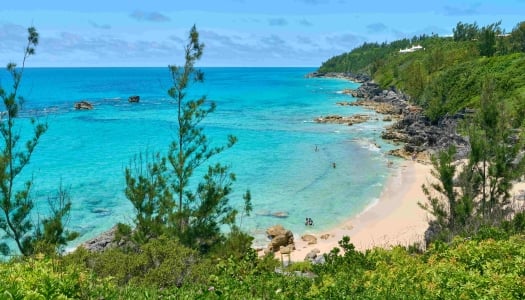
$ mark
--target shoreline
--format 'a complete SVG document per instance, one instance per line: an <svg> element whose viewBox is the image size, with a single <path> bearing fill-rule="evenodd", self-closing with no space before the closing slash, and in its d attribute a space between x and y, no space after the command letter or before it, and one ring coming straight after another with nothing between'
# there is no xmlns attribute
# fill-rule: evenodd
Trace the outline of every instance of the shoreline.
<svg viewBox="0 0 525 300"><path fill-rule="evenodd" d="M352 217L331 229L309 234L317 237L317 243L310 245L299 236L294 237L296 251L291 251L290 260L295 262L302 261L312 251L319 251L318 256L329 252L335 247L339 247L338 242L345 236L349 236L356 249L362 251L376 247L386 248L398 245L407 246L417 243L424 246L424 233L428 226L428 214L418 206L417 202L423 202L426 198L421 188L422 183L427 183L431 176L430 172L431 166L411 161L405 160L389 178L378 200L367 207L356 216ZM288 259L287 255L283 255L284 260ZM275 257L280 257L278 251Z"/></svg>

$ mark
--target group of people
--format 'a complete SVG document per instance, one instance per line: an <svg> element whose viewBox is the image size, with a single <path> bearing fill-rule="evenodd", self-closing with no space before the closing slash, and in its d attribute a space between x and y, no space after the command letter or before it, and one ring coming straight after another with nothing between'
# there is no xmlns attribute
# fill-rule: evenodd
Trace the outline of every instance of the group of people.
<svg viewBox="0 0 525 300"><path fill-rule="evenodd" d="M306 216L305 225L308 226L313 226L313 220L311 218L307 217Z"/></svg>

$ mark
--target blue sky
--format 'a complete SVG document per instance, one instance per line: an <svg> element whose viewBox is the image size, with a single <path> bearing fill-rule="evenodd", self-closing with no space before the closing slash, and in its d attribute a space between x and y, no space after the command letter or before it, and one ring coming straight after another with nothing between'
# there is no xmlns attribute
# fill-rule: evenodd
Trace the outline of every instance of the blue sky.
<svg viewBox="0 0 525 300"><path fill-rule="evenodd" d="M373 42L389 41L421 34L450 35L457 22L477 23L482 26L502 20L503 29L510 31L518 22L525 21L525 0L454 1L450 0L437 1L291 0L196 0L189 1L169 0L117 0L61 1L22 0L18 1L5 1L0 8L0 64L20 61L25 44L26 28L32 25L36 27L41 37L36 56L27 64L34 67L51 66L71 67L81 66L162 66L181 63L183 46L189 28L195 23L206 46L200 66L318 66L330 57L350 50L366 41Z"/></svg>

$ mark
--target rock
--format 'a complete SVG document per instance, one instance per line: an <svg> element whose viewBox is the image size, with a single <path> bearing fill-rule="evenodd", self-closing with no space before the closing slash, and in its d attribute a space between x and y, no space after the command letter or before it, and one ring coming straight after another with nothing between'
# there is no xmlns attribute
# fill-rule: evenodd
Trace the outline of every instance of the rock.
<svg viewBox="0 0 525 300"><path fill-rule="evenodd" d="M266 232L268 236L271 240L268 246L268 250L275 252L280 250L281 246L286 247L290 247L295 250L293 233L289 230L286 229L280 225L269 227Z"/></svg>
<svg viewBox="0 0 525 300"><path fill-rule="evenodd" d="M348 72L344 73L334 72L330 72L326 73L322 72L311 72L313 73L306 74L305 77L308 78L338 78L345 79L358 83L367 82L371 80L371 79L368 75L360 73L358 74Z"/></svg>
<svg viewBox="0 0 525 300"><path fill-rule="evenodd" d="M382 137L395 143L403 143L403 149L394 153L403 157L411 158L413 153L417 153L418 159L428 157L430 153L435 153L446 149L452 144L458 149L455 159L468 157L469 141L458 134L456 130L458 122L466 117L470 117L475 111L471 109L464 109L453 115L447 115L433 122L424 115L422 108L409 103L410 97L394 87L384 90L368 76L349 73L315 73L308 77L320 77L343 78L362 83L356 90L344 90L344 94L348 93L359 100L336 103L340 105L361 106L375 111L380 114L386 114L385 121L398 121L382 133ZM351 125L369 120L361 117L354 118L335 115L317 118L313 121L320 123L346 124Z"/></svg>
<svg viewBox="0 0 525 300"><path fill-rule="evenodd" d="M304 260L313 262L317 258L320 251L319 249L313 249L306 255Z"/></svg>
<svg viewBox="0 0 525 300"><path fill-rule="evenodd" d="M320 236L321 239L326 240L330 237L330 234L324 234Z"/></svg>
<svg viewBox="0 0 525 300"><path fill-rule="evenodd" d="M281 235L286 233L286 229L281 225L276 225L267 229L266 232L267 236L271 239L278 235Z"/></svg>
<svg viewBox="0 0 525 300"><path fill-rule="evenodd" d="M308 234L304 235L300 238L304 241L307 242L308 245L317 244L317 238L315 236Z"/></svg>
<svg viewBox="0 0 525 300"><path fill-rule="evenodd" d="M314 264L324 264L325 262L325 256L323 255L318 255L315 259L315 260L311 262Z"/></svg>
<svg viewBox="0 0 525 300"><path fill-rule="evenodd" d="M370 117L369 115L361 114L355 114L357 115L347 116L349 117L344 117L337 115L330 115L322 117L315 118L314 121L318 123L342 124L346 124L350 126L356 124L362 123L367 121L371 118Z"/></svg>
<svg viewBox="0 0 525 300"><path fill-rule="evenodd" d="M115 234L117 230L116 226L94 238L83 243L82 246L86 249L91 252L101 252L107 249L116 247L117 245L115 238Z"/></svg>
<svg viewBox="0 0 525 300"><path fill-rule="evenodd" d="M132 95L134 96L130 96L128 99L128 102L133 103L138 103L140 100L140 96L136 95Z"/></svg>
<svg viewBox="0 0 525 300"><path fill-rule="evenodd" d="M278 218L286 218L290 215L286 212L281 211L277 212L272 213L272 216Z"/></svg>
<svg viewBox="0 0 525 300"><path fill-rule="evenodd" d="M281 246L279 250L280 253L283 254L290 254L292 252L293 248L294 247L288 246Z"/></svg>
<svg viewBox="0 0 525 300"><path fill-rule="evenodd" d="M291 232L292 231L288 231L290 234L280 235L277 236L272 239L269 244L268 248L274 252L279 251L282 246L285 246L283 247L294 245L293 238L293 234L291 234ZM295 248L295 246L292 247Z"/></svg>
<svg viewBox="0 0 525 300"><path fill-rule="evenodd" d="M74 108L78 110L92 110L94 107L90 102L86 101L79 101L74 104Z"/></svg>

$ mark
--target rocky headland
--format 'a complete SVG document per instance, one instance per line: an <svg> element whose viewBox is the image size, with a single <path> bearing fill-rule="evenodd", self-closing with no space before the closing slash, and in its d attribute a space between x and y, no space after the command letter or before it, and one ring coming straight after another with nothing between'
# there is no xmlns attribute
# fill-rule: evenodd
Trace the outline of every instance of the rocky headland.
<svg viewBox="0 0 525 300"><path fill-rule="evenodd" d="M309 78L341 78L361 83L360 87L354 90L347 90L346 93L358 99L357 101L339 102L338 105L346 105L361 106L389 116L393 120L397 120L394 124L386 128L382 134L382 138L403 146L391 152L392 155L421 160L427 160L430 154L446 149L451 145L456 145L458 158L466 157L468 149L468 141L457 133L458 122L471 112L463 111L454 115L447 115L434 122L424 115L422 108L409 104L409 96L394 88L385 91L367 75L348 73L319 73L315 72L305 76ZM337 118L331 117L333 123L346 123L351 117L343 117ZM316 119L319 123L318 119L327 120L326 117Z"/></svg>

